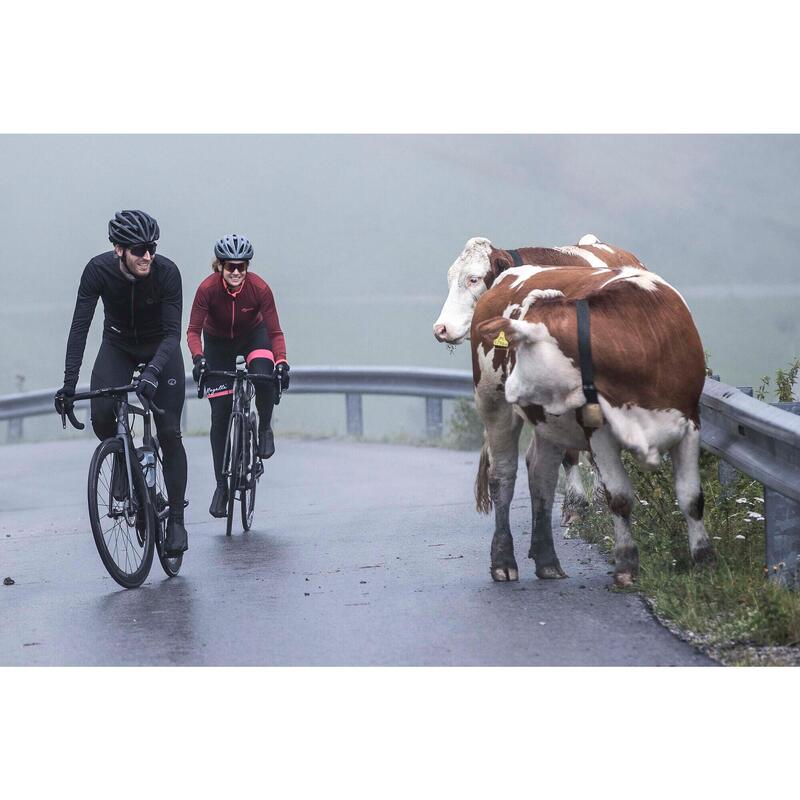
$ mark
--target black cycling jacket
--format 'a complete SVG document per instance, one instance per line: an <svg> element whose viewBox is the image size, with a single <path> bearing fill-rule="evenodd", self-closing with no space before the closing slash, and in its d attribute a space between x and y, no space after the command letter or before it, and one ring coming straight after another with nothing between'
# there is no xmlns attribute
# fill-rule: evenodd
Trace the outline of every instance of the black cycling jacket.
<svg viewBox="0 0 800 800"><path fill-rule="evenodd" d="M113 250L92 258L85 267L80 282L74 314L67 344L65 363L65 384L76 386L87 337L98 299L102 297L105 314L103 336L104 340L129 345L156 343L161 340L150 362L160 373L175 348L179 346L182 314L182 283L180 273L175 263L159 254L155 255L149 276L138 280L121 270L119 260Z"/></svg>

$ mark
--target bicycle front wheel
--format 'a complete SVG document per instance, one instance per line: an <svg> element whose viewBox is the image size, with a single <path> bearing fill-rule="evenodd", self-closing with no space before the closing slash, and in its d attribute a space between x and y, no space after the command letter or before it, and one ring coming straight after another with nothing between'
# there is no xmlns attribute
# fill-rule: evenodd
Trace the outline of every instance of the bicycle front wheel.
<svg viewBox="0 0 800 800"><path fill-rule="evenodd" d="M124 448L120 439L107 439L97 446L90 465L88 481L88 501L90 522L94 539L102 562L113 579L125 588L136 588L143 583L150 571L154 549L154 529L146 494L146 484L138 463L130 465L133 489L131 498L125 471ZM115 463L121 471L116 482L114 478Z"/></svg>
<svg viewBox="0 0 800 800"><path fill-rule="evenodd" d="M235 412L231 417L229 431L229 450L230 454L229 467L229 485L227 515L226 535L231 537L236 495L239 489L242 477L242 456L241 452L242 434L241 416Z"/></svg>
<svg viewBox="0 0 800 800"><path fill-rule="evenodd" d="M169 507L167 494L164 481L162 461L160 447L155 449L155 485L150 490L154 522L156 552L163 570L168 577L175 577L181 568L183 555L172 557L166 555L166 533Z"/></svg>
<svg viewBox="0 0 800 800"><path fill-rule="evenodd" d="M247 531L251 529L254 513L256 490L258 477L257 470L258 466L255 415L251 414L244 436L244 449L243 456L244 464L243 487L241 493L241 514L243 530Z"/></svg>

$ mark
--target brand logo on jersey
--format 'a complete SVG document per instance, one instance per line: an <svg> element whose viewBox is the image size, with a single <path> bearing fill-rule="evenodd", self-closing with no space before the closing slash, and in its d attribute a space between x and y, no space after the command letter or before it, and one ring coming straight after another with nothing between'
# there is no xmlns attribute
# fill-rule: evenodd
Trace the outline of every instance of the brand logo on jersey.
<svg viewBox="0 0 800 800"><path fill-rule="evenodd" d="M152 297L148 297L147 299L146 297L146 303L149 305L153 304L155 302L153 298Z"/></svg>
<svg viewBox="0 0 800 800"><path fill-rule="evenodd" d="M253 311L254 309L254 307L250 307L248 308L242 308L242 311L245 312Z"/></svg>
<svg viewBox="0 0 800 800"><path fill-rule="evenodd" d="M169 380L168 378L168 385L173 386L175 386L177 382L178 381L174 378L170 378Z"/></svg>

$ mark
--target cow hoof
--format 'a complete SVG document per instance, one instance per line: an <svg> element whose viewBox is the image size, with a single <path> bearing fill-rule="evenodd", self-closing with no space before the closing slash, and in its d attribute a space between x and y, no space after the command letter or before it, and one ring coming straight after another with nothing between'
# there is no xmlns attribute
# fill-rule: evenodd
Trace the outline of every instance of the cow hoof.
<svg viewBox="0 0 800 800"><path fill-rule="evenodd" d="M491 574L493 581L499 582L519 581L518 569L515 567L492 567Z"/></svg>
<svg viewBox="0 0 800 800"><path fill-rule="evenodd" d="M614 575L614 585L618 588L629 588L634 584L635 578L631 572L616 572Z"/></svg>
<svg viewBox="0 0 800 800"><path fill-rule="evenodd" d="M559 564L537 567L535 573L538 578L546 580L566 578L567 574L562 569Z"/></svg>
<svg viewBox="0 0 800 800"><path fill-rule="evenodd" d="M705 544L701 545L692 553L692 558L695 565L706 567L713 567L716 562L715 554L709 542Z"/></svg>

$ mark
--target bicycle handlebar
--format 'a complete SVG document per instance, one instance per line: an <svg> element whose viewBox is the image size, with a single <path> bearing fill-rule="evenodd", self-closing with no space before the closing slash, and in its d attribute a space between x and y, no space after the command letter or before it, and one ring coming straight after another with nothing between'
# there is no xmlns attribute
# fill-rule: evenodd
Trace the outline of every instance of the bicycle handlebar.
<svg viewBox="0 0 800 800"><path fill-rule="evenodd" d="M105 388L77 394L69 397L69 405L64 405L64 397L61 398L61 411L62 425L65 430L67 418L73 427L79 430L85 429L85 425L77 420L74 414L73 406L75 402L103 397L114 397L126 395L130 392L135 392L139 384L130 384L125 386ZM165 412L151 401L140 398L144 408L129 405L129 410L135 414L146 415L150 409L162 416Z"/></svg>
<svg viewBox="0 0 800 800"><path fill-rule="evenodd" d="M276 386L276 393L275 404L279 404L282 392L280 381L276 373L266 375L259 373L253 373L245 371L211 370L203 370L197 385L197 397L202 399L205 380L209 378L244 378L251 382L260 382L265 383L274 382Z"/></svg>

